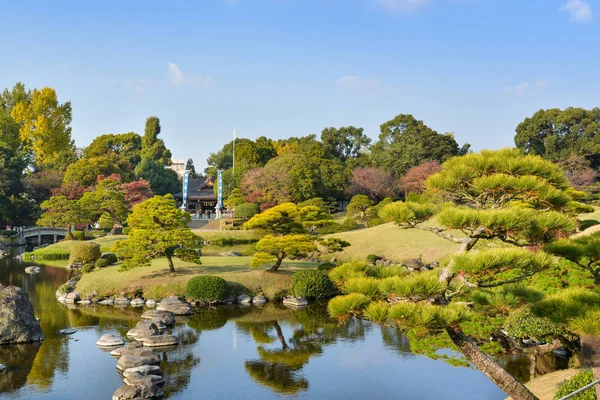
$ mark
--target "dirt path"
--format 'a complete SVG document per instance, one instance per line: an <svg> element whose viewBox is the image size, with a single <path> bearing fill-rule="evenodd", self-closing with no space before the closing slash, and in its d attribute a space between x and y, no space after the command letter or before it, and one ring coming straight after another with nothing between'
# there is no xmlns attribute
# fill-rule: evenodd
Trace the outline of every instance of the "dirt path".
<svg viewBox="0 0 600 400"><path fill-rule="evenodd" d="M525 385L541 400L552 400L562 382L572 377L584 369L572 368L570 369L557 371L535 378ZM511 398L507 398L507 400L511 400Z"/></svg>

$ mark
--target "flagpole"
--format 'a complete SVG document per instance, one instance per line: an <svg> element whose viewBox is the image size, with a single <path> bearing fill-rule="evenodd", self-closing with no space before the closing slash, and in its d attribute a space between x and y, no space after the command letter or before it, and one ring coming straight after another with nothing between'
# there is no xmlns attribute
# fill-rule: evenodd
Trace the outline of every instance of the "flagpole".
<svg viewBox="0 0 600 400"><path fill-rule="evenodd" d="M235 126L233 129L233 169L232 178L232 180L234 175L235 177L235 147L236 137Z"/></svg>

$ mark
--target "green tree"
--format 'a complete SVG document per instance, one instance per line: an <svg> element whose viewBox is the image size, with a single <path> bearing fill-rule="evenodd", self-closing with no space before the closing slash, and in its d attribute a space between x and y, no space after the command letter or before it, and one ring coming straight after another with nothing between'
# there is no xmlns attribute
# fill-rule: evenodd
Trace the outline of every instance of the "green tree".
<svg viewBox="0 0 600 400"><path fill-rule="evenodd" d="M131 168L135 168L141 161L142 140L138 133L130 132L129 133L117 134L107 134L96 137L89 146L84 149L84 158L90 158L117 155L129 161Z"/></svg>
<svg viewBox="0 0 600 400"><path fill-rule="evenodd" d="M400 114L393 119L382 124L378 142L371 148L373 163L377 167L390 172L395 178L399 178L409 169L424 162L433 160L442 162L460 153L459 146L451 133L440 134L426 125L421 121L415 119L412 115Z"/></svg>
<svg viewBox="0 0 600 400"><path fill-rule="evenodd" d="M564 110L556 109L539 110L532 116L527 118L517 126L514 139L517 147L527 154L538 155L555 162L567 160L572 154L583 155L591 162L593 168L600 168L600 108L588 109L569 107Z"/></svg>
<svg viewBox="0 0 600 400"><path fill-rule="evenodd" d="M392 306L383 302L371 303L370 293L353 293L339 298L328 306L332 315L345 319L353 313L364 313L368 318L381 322L390 319L405 328L436 335L444 333L466 358L513 398L535 399L534 395L505 370L495 363L467 337L463 330L463 322L470 318L470 310L453 300L475 301L478 290L492 290L521 282L550 266L554 261L548 253L529 251L573 232L576 226L574 220L564 213L572 202L568 183L559 167L539 157L524 156L515 150L490 151L453 158L444 163L440 172L429 177L428 190L443 198L464 206L442 206L435 220L447 229L461 229L467 236L463 238L453 237L446 232L435 228L422 227L460 244L459 251L438 270L400 276L378 287L383 292L383 299L402 299ZM398 203L392 203L381 210L399 224L410 223L418 218L425 219L433 214L430 207L414 208L407 202L404 207L398 207ZM504 247L483 248L476 252L469 251L482 239L492 239L505 243ZM348 273L334 268L330 275L337 278L338 284L345 285L343 276ZM432 300L426 304L416 300L424 297ZM526 296L520 295L521 304L528 302ZM485 313L482 318L496 317ZM355 291L365 286L354 285Z"/></svg>
<svg viewBox="0 0 600 400"><path fill-rule="evenodd" d="M357 128L353 126L343 127L337 129L332 127L324 129L321 134L321 140L325 147L325 154L329 157L336 158L344 162L351 158L358 158L362 152L368 148L371 142L370 138L363 134L363 128Z"/></svg>
<svg viewBox="0 0 600 400"><path fill-rule="evenodd" d="M144 135L141 140L142 144L141 153L141 160L147 159L151 160L163 166L167 166L171 164L171 152L167 149L163 140L158 138L161 131L161 128L159 118L154 116L147 118Z"/></svg>
<svg viewBox="0 0 600 400"><path fill-rule="evenodd" d="M109 176L115 174L119 175L122 181L129 182L133 180L132 167L128 160L113 154L111 155L86 158L82 158L68 166L65 172L63 180L63 185L73 184L76 183L85 187L93 186L96 182L99 176Z"/></svg>
<svg viewBox="0 0 600 400"><path fill-rule="evenodd" d="M355 220L360 223L365 224L367 223L369 218L368 211L374 204L367 195L360 194L353 196L347 207L347 216Z"/></svg>
<svg viewBox="0 0 600 400"><path fill-rule="evenodd" d="M276 272L281 265L282 261L287 257L304 257L309 253L316 250L316 246L312 240L306 235L293 235L277 236L267 235L260 240L256 245L257 253L254 254L250 266L254 268L260 267L266 264L272 264L270 270Z"/></svg>
<svg viewBox="0 0 600 400"><path fill-rule="evenodd" d="M186 163L185 167L185 171L186 170L190 172L189 176L191 177L189 178L197 178L197 174L195 168L194 163L192 158L189 158Z"/></svg>
<svg viewBox="0 0 600 400"><path fill-rule="evenodd" d="M41 168L62 168L75 159L75 149L74 142L71 138L71 131L72 111L71 102L59 103L55 89L47 87L40 89L35 89L12 107L11 116L20 126L20 137L32 152L36 165Z"/></svg>
<svg viewBox="0 0 600 400"><path fill-rule="evenodd" d="M89 217L90 222L99 219L103 214L107 214L112 220L115 225L122 225L127 217L129 212L125 199L125 193L120 181L115 179L107 178L98 183L94 191L86 192L79 201L81 209L85 211Z"/></svg>
<svg viewBox="0 0 600 400"><path fill-rule="evenodd" d="M260 213L260 207L255 203L241 203L235 207L234 218L249 219L256 215Z"/></svg>
<svg viewBox="0 0 600 400"><path fill-rule="evenodd" d="M267 210L260 214L256 215L243 225L245 230L255 230L276 235L282 235L304 233L305 230L300 220L300 211L297 205L290 203L284 203Z"/></svg>
<svg viewBox="0 0 600 400"><path fill-rule="evenodd" d="M156 196L134 206L132 213L127 220L128 224L132 229L126 241L118 241L112 250L125 260L122 268L127 269L139 266L149 265L152 259L160 257L166 257L170 272L176 272L172 258L177 257L200 264L199 255L192 249L197 247L200 239L186 226L190 219L189 214L177 209L175 201L171 195Z"/></svg>
<svg viewBox="0 0 600 400"><path fill-rule="evenodd" d="M228 207L232 209L245 202L245 197L242 192L241 190L236 188L232 190L228 197L224 202L224 204Z"/></svg>
<svg viewBox="0 0 600 400"><path fill-rule="evenodd" d="M80 204L77 200L70 200L63 196L54 196L40 204L44 212L37 222L37 226L48 227L59 227L67 229L66 240L72 240L73 238L71 231L71 227L86 220Z"/></svg>
<svg viewBox="0 0 600 400"><path fill-rule="evenodd" d="M164 195L170 193L176 193L181 191L179 180L176 172L165 167L161 164L150 159L146 158L136 167L135 174L138 179L142 178L150 182L150 185L153 192L158 195Z"/></svg>

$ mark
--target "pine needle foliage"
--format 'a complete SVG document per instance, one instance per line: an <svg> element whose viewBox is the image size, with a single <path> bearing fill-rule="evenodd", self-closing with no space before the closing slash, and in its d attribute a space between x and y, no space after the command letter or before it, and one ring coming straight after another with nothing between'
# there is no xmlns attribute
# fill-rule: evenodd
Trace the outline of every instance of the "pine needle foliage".
<svg viewBox="0 0 600 400"><path fill-rule="evenodd" d="M351 261L342 264L329 272L329 277L335 284L339 286L343 286L344 282L354 278L366 277L374 274L373 272L374 268L365 262L355 261Z"/></svg>
<svg viewBox="0 0 600 400"><path fill-rule="evenodd" d="M343 289L345 293L358 293L362 294L371 298L376 298L379 294L379 280L375 278L369 277L360 277L358 278L353 278L346 281Z"/></svg>
<svg viewBox="0 0 600 400"><path fill-rule="evenodd" d="M354 315L358 315L371 301L369 297L359 293L353 293L336 297L330 300L328 304L328 311L331 317L339 319L340 321L344 321Z"/></svg>

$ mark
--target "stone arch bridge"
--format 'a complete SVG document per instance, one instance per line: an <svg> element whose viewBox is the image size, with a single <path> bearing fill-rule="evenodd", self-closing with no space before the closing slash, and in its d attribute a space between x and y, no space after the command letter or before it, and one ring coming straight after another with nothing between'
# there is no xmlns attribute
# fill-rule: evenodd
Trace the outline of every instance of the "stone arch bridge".
<svg viewBox="0 0 600 400"><path fill-rule="evenodd" d="M19 236L24 240L29 243L37 243L38 246L45 242L47 243L50 239L53 243L57 243L59 239L64 239L67 233L67 229L63 228L49 227L20 227L19 230Z"/></svg>

